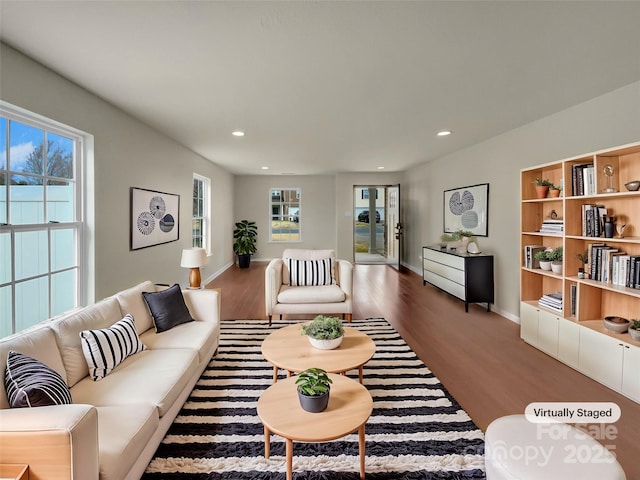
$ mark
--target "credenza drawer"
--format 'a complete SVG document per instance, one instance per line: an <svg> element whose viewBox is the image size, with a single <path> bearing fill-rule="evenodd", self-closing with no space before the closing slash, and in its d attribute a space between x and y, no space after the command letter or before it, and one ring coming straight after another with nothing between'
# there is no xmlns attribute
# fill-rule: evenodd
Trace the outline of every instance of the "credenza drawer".
<svg viewBox="0 0 640 480"><path fill-rule="evenodd" d="M436 286L460 299L465 300L465 287L448 279L429 271L424 271L424 280Z"/></svg>
<svg viewBox="0 0 640 480"><path fill-rule="evenodd" d="M458 284L463 285L465 284L465 271L457 269L444 264L427 259L424 259L424 271L432 272L440 276L450 280Z"/></svg>
<svg viewBox="0 0 640 480"><path fill-rule="evenodd" d="M455 255L451 255L447 253L441 252L436 251L428 249L424 249L424 259L426 259L452 267L459 270L464 270L465 266L464 262L465 262L464 258Z"/></svg>

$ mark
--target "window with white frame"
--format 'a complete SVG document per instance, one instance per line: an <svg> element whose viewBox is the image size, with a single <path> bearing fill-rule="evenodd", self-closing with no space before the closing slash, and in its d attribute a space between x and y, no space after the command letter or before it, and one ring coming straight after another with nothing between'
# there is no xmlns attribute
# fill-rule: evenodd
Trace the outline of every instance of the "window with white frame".
<svg viewBox="0 0 640 480"><path fill-rule="evenodd" d="M301 188L283 188L285 189L272 188L270 191L270 210L271 214L270 231L270 240L276 242L296 242L301 241Z"/></svg>
<svg viewBox="0 0 640 480"><path fill-rule="evenodd" d="M204 248L208 252L210 251L209 236L209 217L210 179L194 173L193 180L193 194L192 247Z"/></svg>
<svg viewBox="0 0 640 480"><path fill-rule="evenodd" d="M83 210L82 199L83 137L79 132L58 123L0 103L0 337L17 332L48 318L77 307L82 300L81 278L83 278L82 250Z"/></svg>

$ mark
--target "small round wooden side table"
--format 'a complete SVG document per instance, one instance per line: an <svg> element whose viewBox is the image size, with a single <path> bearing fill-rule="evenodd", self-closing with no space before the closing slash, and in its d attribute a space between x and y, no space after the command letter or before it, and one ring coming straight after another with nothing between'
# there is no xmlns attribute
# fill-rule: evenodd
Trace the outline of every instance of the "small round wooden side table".
<svg viewBox="0 0 640 480"><path fill-rule="evenodd" d="M359 443L360 479L365 479L365 424L372 412L373 402L371 395L363 385L345 376L334 374L328 374L333 382L331 386L329 404L325 411L318 413L310 413L303 410L300 405L295 382L296 377L291 377L275 383L266 389L260 397L257 404L257 413L264 426L265 442L265 459L270 457L270 434L275 433L286 439L286 479L291 480L293 468L293 441L316 443L333 440L357 431Z"/></svg>

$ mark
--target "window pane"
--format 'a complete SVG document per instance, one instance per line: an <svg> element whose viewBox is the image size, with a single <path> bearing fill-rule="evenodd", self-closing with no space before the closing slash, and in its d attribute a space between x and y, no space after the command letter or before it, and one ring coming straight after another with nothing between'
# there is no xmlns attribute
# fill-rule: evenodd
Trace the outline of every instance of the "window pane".
<svg viewBox="0 0 640 480"><path fill-rule="evenodd" d="M51 270L54 271L76 266L75 251L69 248L70 245L75 245L75 229L53 229L51 232Z"/></svg>
<svg viewBox="0 0 640 480"><path fill-rule="evenodd" d="M271 241L301 241L300 226L301 211L300 208L300 189L272 189L270 194L271 200Z"/></svg>
<svg viewBox="0 0 640 480"><path fill-rule="evenodd" d="M74 221L74 183L57 180L47 180L47 221L68 222Z"/></svg>
<svg viewBox="0 0 640 480"><path fill-rule="evenodd" d="M41 277L32 280L15 284L16 298L16 331L20 331L48 318L49 318L48 309L48 277Z"/></svg>
<svg viewBox="0 0 640 480"><path fill-rule="evenodd" d="M7 149L7 122L5 118L0 118L0 169L6 169Z"/></svg>
<svg viewBox="0 0 640 480"><path fill-rule="evenodd" d="M72 139L51 133L47 133L47 175L62 178L73 179L73 153L74 143Z"/></svg>
<svg viewBox="0 0 640 480"><path fill-rule="evenodd" d="M7 177L6 174L0 173L0 223L8 223L6 195L7 191L7 186L6 188L7 180L6 182Z"/></svg>
<svg viewBox="0 0 640 480"><path fill-rule="evenodd" d="M9 233L0 233L0 284L11 282L11 237Z"/></svg>
<svg viewBox="0 0 640 480"><path fill-rule="evenodd" d="M26 172L40 175L44 175L43 162L43 153L44 131L15 121L10 121L10 140L9 163L9 169L16 172Z"/></svg>
<svg viewBox="0 0 640 480"><path fill-rule="evenodd" d="M7 336L13 333L12 324L12 313L11 290L11 286L6 286L4 287L0 287L0 338Z"/></svg>
<svg viewBox="0 0 640 480"><path fill-rule="evenodd" d="M19 175L10 175L10 223L16 225L21 224L44 223L44 195L43 182L42 178L30 177Z"/></svg>
<svg viewBox="0 0 640 480"><path fill-rule="evenodd" d="M15 270L16 280L22 279L46 273L48 270L48 258L47 231L15 232Z"/></svg>
<svg viewBox="0 0 640 480"><path fill-rule="evenodd" d="M77 270L75 269L51 275L51 312L50 316L54 316L72 309L76 304L75 293L77 290Z"/></svg>

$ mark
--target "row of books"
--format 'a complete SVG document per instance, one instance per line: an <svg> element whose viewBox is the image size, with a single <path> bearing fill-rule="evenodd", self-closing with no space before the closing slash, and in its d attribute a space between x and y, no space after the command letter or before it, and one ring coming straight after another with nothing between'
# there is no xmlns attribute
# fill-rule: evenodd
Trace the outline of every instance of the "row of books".
<svg viewBox="0 0 640 480"><path fill-rule="evenodd" d="M594 195L596 193L595 180L595 169L593 163L588 163L584 164L576 164L572 165L572 195L575 196Z"/></svg>
<svg viewBox="0 0 640 480"><path fill-rule="evenodd" d="M586 204L582 206L582 236L595 237L603 236L604 232L604 219L607 215L607 209L604 205Z"/></svg>
<svg viewBox="0 0 640 480"><path fill-rule="evenodd" d="M545 246L535 245L529 245L524 247L524 264L525 268L533 269L540 268L539 261L535 257L535 253L539 251L545 250L546 248Z"/></svg>
<svg viewBox="0 0 640 480"><path fill-rule="evenodd" d="M622 251L620 251L616 248L605 244L590 244L587 249L588 255L588 265L587 269L591 279L626 287L640 289L640 255L629 255Z"/></svg>
<svg viewBox="0 0 640 480"><path fill-rule="evenodd" d="M561 292L551 293L545 294L539 299L538 304L543 307L559 312L563 312L563 301Z"/></svg>
<svg viewBox="0 0 640 480"><path fill-rule="evenodd" d="M564 231L564 220L558 219L548 219L543 221L540 229L540 233L543 233L549 235L561 235Z"/></svg>

